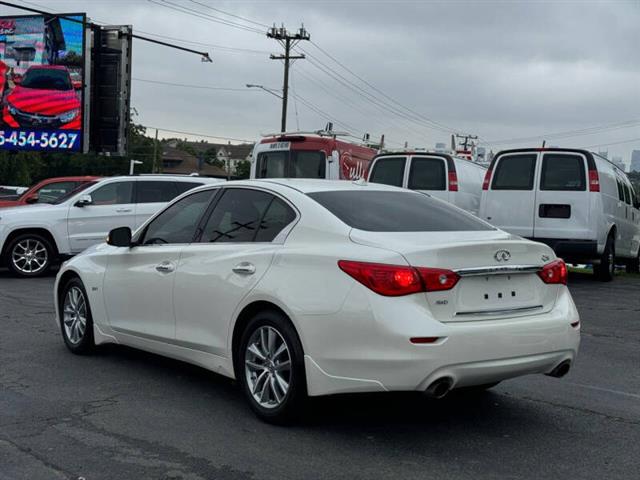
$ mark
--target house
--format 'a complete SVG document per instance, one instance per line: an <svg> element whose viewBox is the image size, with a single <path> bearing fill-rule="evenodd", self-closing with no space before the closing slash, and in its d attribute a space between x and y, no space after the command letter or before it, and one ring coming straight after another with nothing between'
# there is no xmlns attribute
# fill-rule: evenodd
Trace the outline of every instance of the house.
<svg viewBox="0 0 640 480"><path fill-rule="evenodd" d="M216 166L207 163L201 158L195 156L190 153L177 148L170 143L168 143L162 146L162 173L171 174L197 174L203 176L207 176L227 179L228 175L226 171Z"/></svg>

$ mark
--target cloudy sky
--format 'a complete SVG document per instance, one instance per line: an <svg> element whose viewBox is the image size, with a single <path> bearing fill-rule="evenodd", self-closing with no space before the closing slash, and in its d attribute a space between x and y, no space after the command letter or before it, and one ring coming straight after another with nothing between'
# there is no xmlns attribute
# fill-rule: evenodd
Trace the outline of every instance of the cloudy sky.
<svg viewBox="0 0 640 480"><path fill-rule="evenodd" d="M280 100L263 91L246 89L247 82L282 89L282 64L269 58L269 53L281 53L279 44L265 36L266 26L276 23L295 31L303 22L313 41L299 44L308 57L295 63L291 85L294 93L288 115L289 129L319 129L331 118L336 129L347 130L359 137L366 131L376 138L383 134L392 145L433 146L435 142L447 142L451 131L475 133L493 149L540 145L544 134L551 145L590 147L629 160L631 150L640 148L640 0L622 1L478 1L238 0L32 0L23 4L59 12L85 11L95 21L116 24L132 24L139 34L173 37L169 42L210 52L214 63L202 63L197 56L134 40L133 101L141 123L153 127L253 141L262 133L278 131L280 122ZM0 14L16 12L8 7L0 7Z"/></svg>

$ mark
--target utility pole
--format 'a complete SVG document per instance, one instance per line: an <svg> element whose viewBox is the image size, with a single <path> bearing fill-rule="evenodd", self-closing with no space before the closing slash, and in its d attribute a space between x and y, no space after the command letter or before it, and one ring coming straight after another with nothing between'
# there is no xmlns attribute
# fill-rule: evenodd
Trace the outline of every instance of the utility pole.
<svg viewBox="0 0 640 480"><path fill-rule="evenodd" d="M271 60L284 60L284 77L282 103L281 132L286 132L286 126L287 114L288 94L289 72L291 60L304 59L306 55L291 55L291 49L295 47L301 40L310 40L310 35L303 26L294 34L289 33L284 26L276 29L275 24L267 33L267 37L274 39L280 42L284 49L284 55L270 55Z"/></svg>
<svg viewBox="0 0 640 480"><path fill-rule="evenodd" d="M153 159L153 165L152 172L155 173L161 173L162 169L161 170L161 165L158 161L157 155L158 145L158 129L155 129L155 138L154 142Z"/></svg>
<svg viewBox="0 0 640 480"><path fill-rule="evenodd" d="M465 139L462 143L463 150L468 150L468 146L473 146L473 144L470 145L470 141L479 139L477 135L461 134L455 134L455 137L459 139Z"/></svg>

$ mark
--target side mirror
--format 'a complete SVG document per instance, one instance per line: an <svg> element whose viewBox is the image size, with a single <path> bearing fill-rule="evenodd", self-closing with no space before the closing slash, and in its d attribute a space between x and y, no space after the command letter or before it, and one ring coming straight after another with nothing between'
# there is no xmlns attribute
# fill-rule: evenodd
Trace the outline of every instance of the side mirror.
<svg viewBox="0 0 640 480"><path fill-rule="evenodd" d="M38 202L39 198L38 192L30 195L24 200L28 204L34 204Z"/></svg>
<svg viewBox="0 0 640 480"><path fill-rule="evenodd" d="M109 233L106 241L108 245L119 247L132 247L132 233L130 227L120 227L112 230Z"/></svg>
<svg viewBox="0 0 640 480"><path fill-rule="evenodd" d="M74 205L77 207L85 207L85 206L93 204L93 201L91 195L87 194L83 195L82 195Z"/></svg>

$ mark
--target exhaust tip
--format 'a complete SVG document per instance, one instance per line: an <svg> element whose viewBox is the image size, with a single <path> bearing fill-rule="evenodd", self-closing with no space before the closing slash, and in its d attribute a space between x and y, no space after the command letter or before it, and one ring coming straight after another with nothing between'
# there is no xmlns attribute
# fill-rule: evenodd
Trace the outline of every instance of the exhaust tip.
<svg viewBox="0 0 640 480"><path fill-rule="evenodd" d="M430 384L424 392L428 397L436 399L440 399L446 396L450 391L453 385L453 380L448 377L444 377L436 380Z"/></svg>
<svg viewBox="0 0 640 480"><path fill-rule="evenodd" d="M569 360L565 360L558 365L549 373L547 375L552 377L559 378L563 377L569 373L571 366L571 361Z"/></svg>

